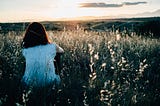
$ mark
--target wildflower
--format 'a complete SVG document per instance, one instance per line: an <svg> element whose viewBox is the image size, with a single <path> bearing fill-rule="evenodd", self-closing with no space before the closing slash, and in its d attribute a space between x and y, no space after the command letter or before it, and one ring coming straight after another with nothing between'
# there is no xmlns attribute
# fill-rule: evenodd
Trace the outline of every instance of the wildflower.
<svg viewBox="0 0 160 106"><path fill-rule="evenodd" d="M126 63L127 62L123 56L122 59L122 63Z"/></svg>
<svg viewBox="0 0 160 106"><path fill-rule="evenodd" d="M137 95L133 95L132 99L133 103L137 103L136 96Z"/></svg>
<svg viewBox="0 0 160 106"><path fill-rule="evenodd" d="M89 50L90 55L92 55L94 51L94 46L93 48L92 44L88 44Z"/></svg>
<svg viewBox="0 0 160 106"><path fill-rule="evenodd" d="M116 38L117 41L120 40L121 37L119 33L118 35L117 33Z"/></svg>
<svg viewBox="0 0 160 106"><path fill-rule="evenodd" d="M115 69L112 65L111 69Z"/></svg>
<svg viewBox="0 0 160 106"><path fill-rule="evenodd" d="M98 52L96 52L98 53L94 55L94 57L97 61L99 59Z"/></svg>
<svg viewBox="0 0 160 106"><path fill-rule="evenodd" d="M106 63L102 63L102 65L100 66L105 67L106 65Z"/></svg>

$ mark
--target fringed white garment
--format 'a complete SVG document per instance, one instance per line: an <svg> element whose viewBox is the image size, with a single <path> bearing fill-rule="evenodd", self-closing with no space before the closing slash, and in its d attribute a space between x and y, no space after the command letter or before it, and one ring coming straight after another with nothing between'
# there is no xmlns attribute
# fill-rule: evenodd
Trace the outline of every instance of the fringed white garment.
<svg viewBox="0 0 160 106"><path fill-rule="evenodd" d="M26 66L24 75L22 79L22 82L26 84L25 85L34 87L38 88L39 87L44 87L52 85L56 83L60 84L60 79L59 75L56 75L55 72L54 59L54 58L56 55L56 45L54 44L45 44L47 45L43 45L32 47L26 48L22 50L22 52L25 58L26 62Z"/></svg>

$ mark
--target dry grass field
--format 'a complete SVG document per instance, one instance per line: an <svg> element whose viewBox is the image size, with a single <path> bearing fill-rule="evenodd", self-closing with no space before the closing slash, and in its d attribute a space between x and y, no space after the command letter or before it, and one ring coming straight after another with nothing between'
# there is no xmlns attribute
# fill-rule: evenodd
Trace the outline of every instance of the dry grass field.
<svg viewBox="0 0 160 106"><path fill-rule="evenodd" d="M64 48L65 52L61 58L61 72L60 74L62 81L56 93L56 99L53 100L56 106L141 106L158 106L160 103L160 49L160 39L155 39L138 36L134 33L130 36L124 33L112 32L113 31L107 32L86 31L79 29L75 30L61 31L49 31L47 32L51 41L55 42ZM20 82L24 72L25 62L24 58L21 52L21 43L24 33L23 31L18 33L11 31L6 34L0 34L0 99L0 105L14 104L18 106L25 105L25 101L29 101L28 93L21 95ZM22 101L18 100L22 97Z"/></svg>

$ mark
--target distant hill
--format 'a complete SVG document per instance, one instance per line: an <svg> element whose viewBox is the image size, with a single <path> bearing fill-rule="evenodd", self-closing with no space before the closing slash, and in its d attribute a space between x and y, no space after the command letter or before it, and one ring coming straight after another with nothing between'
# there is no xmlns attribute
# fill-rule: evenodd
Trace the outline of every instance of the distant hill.
<svg viewBox="0 0 160 106"><path fill-rule="evenodd" d="M129 35L130 34L133 32L135 32L139 35L141 35L148 36L152 34L155 37L160 37L160 30L159 32L160 26L160 17L143 17L139 18L124 18L106 19L102 18L100 19L96 19L81 21L83 20L61 21L45 21L41 22L45 27L48 32L49 30L56 31L61 31L65 29L66 30L75 30L80 28L80 29L84 30L101 32L102 31L118 31L124 33L122 32L127 31ZM0 33L6 33L10 31L17 31L15 32L21 31L25 31L27 27L29 24L28 22L24 23L0 23ZM152 14L157 14L160 10L158 11L152 12ZM146 14L148 14L147 12Z"/></svg>
<svg viewBox="0 0 160 106"><path fill-rule="evenodd" d="M139 17L137 16L144 17L151 17L160 16L160 9L157 10L152 12L148 12L140 13L133 16Z"/></svg>

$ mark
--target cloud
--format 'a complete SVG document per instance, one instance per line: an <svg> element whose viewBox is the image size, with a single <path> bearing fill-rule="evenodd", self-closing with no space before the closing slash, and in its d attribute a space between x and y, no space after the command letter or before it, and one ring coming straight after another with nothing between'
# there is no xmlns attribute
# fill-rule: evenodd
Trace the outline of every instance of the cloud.
<svg viewBox="0 0 160 106"><path fill-rule="evenodd" d="M80 3L80 7L85 7L90 8L88 7L95 8L109 8L113 7L111 8L116 7L121 7L125 5L129 6L134 5L142 4L146 4L148 2L124 2L120 4L109 4L101 2L99 3Z"/></svg>
<svg viewBox="0 0 160 106"><path fill-rule="evenodd" d="M135 5L142 4L146 4L148 2L123 2L123 5Z"/></svg>
<svg viewBox="0 0 160 106"><path fill-rule="evenodd" d="M122 4L113 4L99 3L82 3L81 2L80 7L99 7L103 8L110 7L122 7Z"/></svg>

